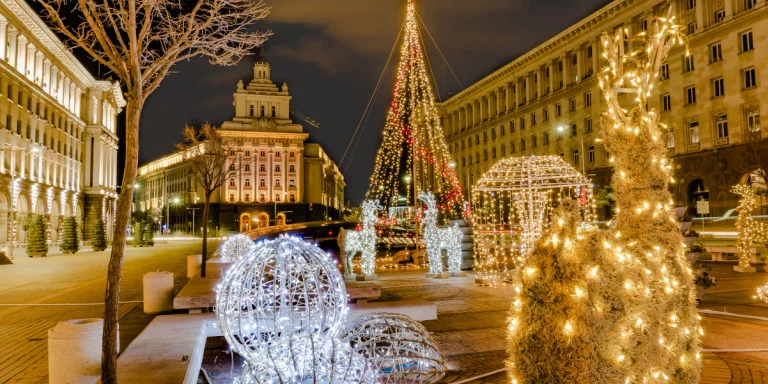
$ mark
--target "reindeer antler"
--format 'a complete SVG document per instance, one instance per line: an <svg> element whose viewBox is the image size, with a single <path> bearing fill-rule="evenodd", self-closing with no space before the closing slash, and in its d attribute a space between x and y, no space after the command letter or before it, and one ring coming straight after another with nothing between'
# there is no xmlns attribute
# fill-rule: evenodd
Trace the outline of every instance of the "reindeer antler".
<svg viewBox="0 0 768 384"><path fill-rule="evenodd" d="M434 194L430 192L426 191L421 191L418 196L418 199L422 201L426 204L429 209L436 209L436 203Z"/></svg>

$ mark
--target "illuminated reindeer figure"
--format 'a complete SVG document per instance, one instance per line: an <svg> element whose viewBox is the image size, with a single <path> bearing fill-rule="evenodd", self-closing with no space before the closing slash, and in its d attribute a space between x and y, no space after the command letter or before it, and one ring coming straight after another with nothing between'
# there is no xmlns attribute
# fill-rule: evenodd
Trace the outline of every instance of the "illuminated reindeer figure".
<svg viewBox="0 0 768 384"><path fill-rule="evenodd" d="M378 202L371 200L365 200L362 205L362 210L361 219L363 228L359 231L341 229L337 238L340 250L340 255L344 268L345 276L349 278L354 278L352 262L353 257L359 252L361 253L361 267L363 276L370 276L374 275L375 261L375 256L377 237L375 229L375 224L378 220L377 211L382 209Z"/></svg>
<svg viewBox="0 0 768 384"><path fill-rule="evenodd" d="M736 224L738 234L739 266L743 271L753 267L750 266L750 255L749 250L754 242L764 243L768 242L768 225L757 221L752 218L752 212L757 206L757 190L754 186L740 184L733 187L731 192L741 196L737 209L738 213Z"/></svg>
<svg viewBox="0 0 768 384"><path fill-rule="evenodd" d="M451 227L437 228L437 220L438 210L436 206L435 196L430 192L421 192L417 198L427 205L422 221L424 225L424 237L426 245L427 253L430 265L429 270L429 275L437 275L443 273L442 254L442 250L446 251L448 259L448 273L457 274L461 273L461 241L463 234L458 227Z"/></svg>

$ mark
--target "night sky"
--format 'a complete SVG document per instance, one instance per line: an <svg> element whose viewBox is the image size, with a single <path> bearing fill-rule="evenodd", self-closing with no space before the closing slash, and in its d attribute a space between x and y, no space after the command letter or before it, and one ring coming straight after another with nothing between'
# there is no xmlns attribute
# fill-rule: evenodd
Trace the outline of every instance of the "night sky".
<svg viewBox="0 0 768 384"><path fill-rule="evenodd" d="M279 84L287 81L292 97L292 108L320 123L320 129L304 124L310 142L319 142L338 164L373 91L404 18L406 0L267 0L273 11L258 27L263 30L270 29L275 33L265 46L265 57L272 67L272 79ZM602 0L418 0L417 9L462 84L466 87L608 3ZM140 165L172 151L185 124L199 124L206 121L218 124L234 115L233 96L237 81L241 79L246 83L252 78L253 56L232 67L216 67L201 59L178 64L146 103L141 122ZM347 183L346 198L357 206L366 191L388 104L391 100L394 80L392 76L397 64L396 51L351 162L346 161L341 165ZM422 29L438 90L443 99L462 89Z"/></svg>

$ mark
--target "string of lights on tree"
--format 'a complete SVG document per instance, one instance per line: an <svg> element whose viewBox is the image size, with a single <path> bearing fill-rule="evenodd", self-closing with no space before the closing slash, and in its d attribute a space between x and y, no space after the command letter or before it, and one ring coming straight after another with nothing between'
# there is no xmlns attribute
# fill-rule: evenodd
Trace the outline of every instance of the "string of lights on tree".
<svg viewBox="0 0 768 384"><path fill-rule="evenodd" d="M434 104L435 97L430 80L418 27L415 6L413 0L409 0L407 6L407 15L404 28L404 38L400 53L400 59L396 74L394 96L387 113L382 142L376 156L375 165L366 198L378 201L386 208L397 204L401 194L400 189L401 183L413 183L413 188L408 188L406 193L413 193L414 199L422 189L430 191L436 194L438 201L438 208L443 212L456 217L461 211L463 197L460 184L456 174L444 136L439 114ZM406 201L416 203L410 197L406 195Z"/></svg>
<svg viewBox="0 0 768 384"><path fill-rule="evenodd" d="M558 156L530 156L506 158L499 161L484 174L473 188L472 199L473 240L475 249L475 262L476 282L483 285L496 285L511 279L512 272L532 250L535 242L541 236L543 228L549 225L550 208L564 195L579 199L583 222L594 222L594 202L591 182Z"/></svg>
<svg viewBox="0 0 768 384"><path fill-rule="evenodd" d="M750 265L751 250L753 243L757 242L762 243L768 242L768 225L757 221L752 218L752 213L758 205L757 196L757 190L754 186L741 184L733 187L732 192L741 196L737 207L738 215L736 221L736 225L738 236L738 241L737 246L739 253L739 265L735 268L743 272L754 272L755 268Z"/></svg>
<svg viewBox="0 0 768 384"><path fill-rule="evenodd" d="M701 367L699 318L696 312L693 275L684 253L683 241L673 214L673 200L668 188L672 173L662 138L663 129L656 112L646 108L646 99L651 96L662 64L673 46L686 39L669 14L654 20L648 34L642 33L630 39L628 30L618 29L612 36L605 34L601 37L607 67L599 72L599 82L609 110L601 116L601 127L607 149L613 154L615 198L618 212L614 228L602 231L577 231L574 211L559 213L556 226L540 240L532 255L525 259L515 301L508 322L508 372L513 383L565 382L698 383ZM625 94L629 110L624 108L619 98ZM625 47L639 47L636 51L625 52Z"/></svg>

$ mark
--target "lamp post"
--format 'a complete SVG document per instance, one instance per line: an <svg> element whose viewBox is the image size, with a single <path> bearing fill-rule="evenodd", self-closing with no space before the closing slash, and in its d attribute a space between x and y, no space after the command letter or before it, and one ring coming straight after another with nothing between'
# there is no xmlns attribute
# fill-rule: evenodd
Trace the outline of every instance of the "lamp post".
<svg viewBox="0 0 768 384"><path fill-rule="evenodd" d="M191 210L192 212L192 233L193 237L194 237L196 233L195 220L195 211L200 209L202 208L186 208L187 210Z"/></svg>

